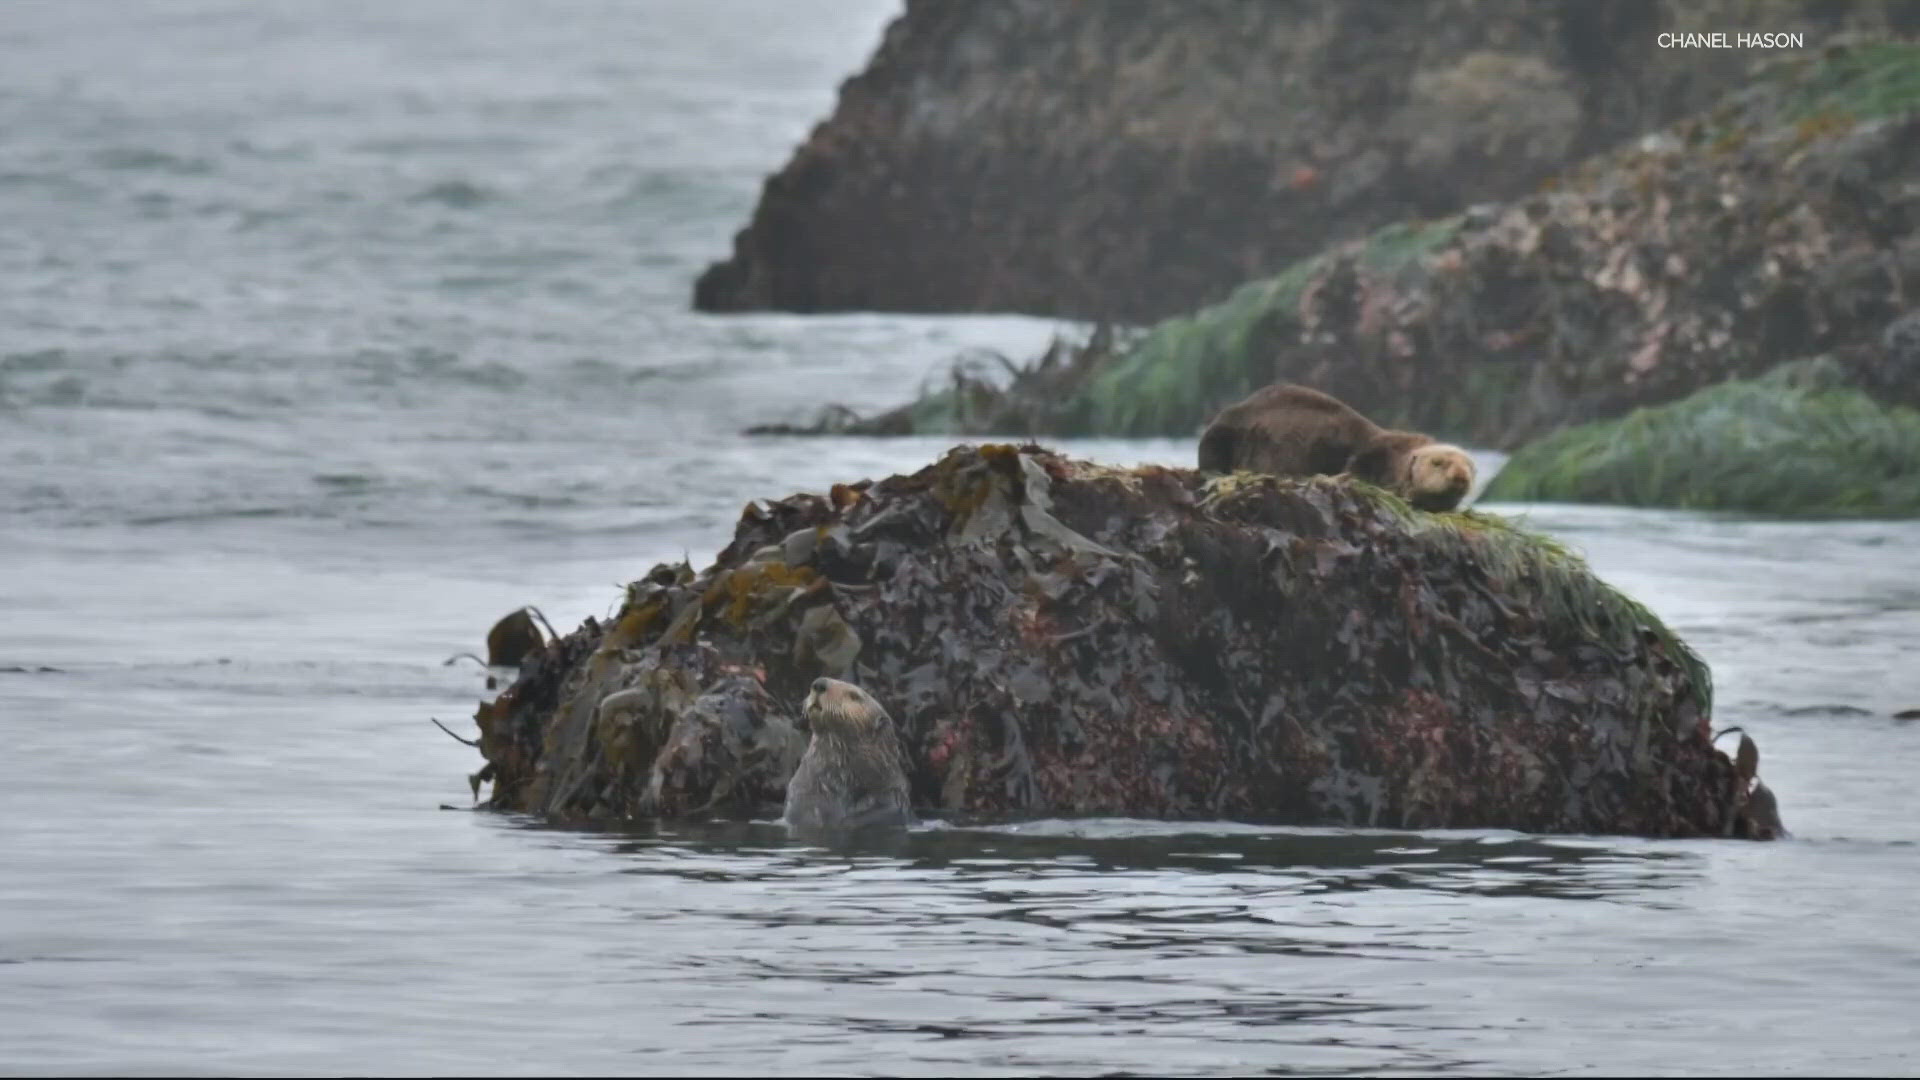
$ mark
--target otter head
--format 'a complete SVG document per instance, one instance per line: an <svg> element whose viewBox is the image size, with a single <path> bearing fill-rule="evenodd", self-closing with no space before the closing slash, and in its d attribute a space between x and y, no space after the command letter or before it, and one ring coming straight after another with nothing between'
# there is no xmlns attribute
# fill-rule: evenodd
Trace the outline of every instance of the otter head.
<svg viewBox="0 0 1920 1080"><path fill-rule="evenodd" d="M1455 509L1470 491L1475 478L1475 466L1470 456L1458 446L1437 443L1419 447L1410 454L1406 463L1405 494L1409 502L1417 508L1430 511Z"/></svg>
<svg viewBox="0 0 1920 1080"><path fill-rule="evenodd" d="M815 679L804 703L802 713L806 725L814 734L850 738L868 738L891 727L891 721L884 709L866 692L856 685L840 680L822 677Z"/></svg>

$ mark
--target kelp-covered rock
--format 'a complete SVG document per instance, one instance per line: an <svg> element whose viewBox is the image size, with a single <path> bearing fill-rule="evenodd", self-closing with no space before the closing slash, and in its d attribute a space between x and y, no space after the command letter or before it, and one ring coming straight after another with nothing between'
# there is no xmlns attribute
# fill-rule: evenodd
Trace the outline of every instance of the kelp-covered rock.
<svg viewBox="0 0 1920 1080"><path fill-rule="evenodd" d="M1056 348L1005 383L960 374L955 385L865 424L841 420L840 431L1141 435L1192 435L1220 407L1273 380L1297 381L1333 393L1384 425L1420 430L1470 445L1511 449L1564 425L1614 416L1808 356L1832 354L1881 400L1920 405L1919 333L1891 338L1920 286L1920 44L1883 41L1782 55L1757 82L1710 111L1597 160L1530 196L1420 224L1396 225L1305 260L1194 314L1164 321L1136 338L1101 335L1085 350Z"/></svg>
<svg viewBox="0 0 1920 1080"><path fill-rule="evenodd" d="M1710 685L1705 665L1644 609L1600 583L1576 557L1481 513L1426 515L1377 490L1333 479L1205 478L1182 468L1108 469L1025 446L960 447L920 473L748 505L732 542L705 571L663 565L630 587L620 615L553 642L519 682L478 712L493 807L574 819L713 813L774 815L804 744L792 723L810 681L821 674L850 679L871 692L899 723L918 808L954 814L1113 814L1403 827L1505 827L1546 832L1772 836L1779 825L1709 737Z"/></svg>
<svg viewBox="0 0 1920 1080"><path fill-rule="evenodd" d="M1920 516L1920 410L1882 405L1848 384L1837 362L1826 358L1783 366L1760 379L1730 381L1666 405L1638 410L1619 420L1595 422L1560 431L1515 453L1492 481L1482 498L1519 501L1567 501L1802 516L1885 517Z"/></svg>
<svg viewBox="0 0 1920 1080"><path fill-rule="evenodd" d="M1662 31L1799 30L1814 48L1847 26L1880 34L1920 26L1920 8L1894 0L1401 0L1386 5L1330 0L1184 0L1156 3L1062 3L1057 0L910 0L865 70L842 85L837 107L768 183L729 260L710 267L694 291L699 309L1010 311L1142 323L1216 300L1238 284L1392 221L1446 214L1476 201L1516 198L1553 172L1704 106L1743 79L1759 50L1659 48Z"/></svg>

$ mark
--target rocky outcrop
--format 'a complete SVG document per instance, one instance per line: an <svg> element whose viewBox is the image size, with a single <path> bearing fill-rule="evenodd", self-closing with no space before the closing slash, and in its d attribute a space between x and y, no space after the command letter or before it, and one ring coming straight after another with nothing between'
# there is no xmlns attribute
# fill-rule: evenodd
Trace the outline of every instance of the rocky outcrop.
<svg viewBox="0 0 1920 1080"><path fill-rule="evenodd" d="M1920 517L1920 411L1881 404L1847 383L1845 372L1830 357L1786 365L1758 379L1728 381L1667 405L1638 410L1625 417L1567 428L1519 450L1502 466L1482 498L1505 501L1565 501L1808 517Z"/></svg>
<svg viewBox="0 0 1920 1080"><path fill-rule="evenodd" d="M477 711L492 807L572 820L699 814L775 815L803 744L792 723L810 681L823 674L852 679L872 693L899 723L918 808L943 815L1111 814L1398 827L1507 827L1534 831L1766 837L1778 832L1769 797L1709 741L1710 679L1704 664L1644 609L1599 582L1575 556L1484 514L1421 514L1378 490L1327 479L1211 478L1171 468L1106 469L1027 446L960 447L920 473L748 505L732 542L706 570L664 565L630 587L621 613L553 642L513 686Z"/></svg>
<svg viewBox="0 0 1920 1080"><path fill-rule="evenodd" d="M1920 404L1920 340L1910 310L1920 279L1920 44L1875 42L1786 57L1721 105L1553 180L1550 190L1429 222L1391 226L1244 286L1218 305L1163 322L1135 339L1102 333L1086 349L1056 348L1005 383L957 369L954 385L890 414L837 425L845 431L1141 435L1192 435L1218 408L1273 380L1296 380L1334 394L1380 422L1482 447L1513 448L1563 426L1664 403L1727 379L1756 376L1781 363L1830 353L1856 385L1889 403Z"/></svg>
<svg viewBox="0 0 1920 1080"><path fill-rule="evenodd" d="M1761 50L1660 48L1662 31L1800 31L1812 51L1847 26L1877 33L1920 29L1920 6L1873 0L1414 0L1384 5L1321 0L1182 0L1178 3L1062 3L1057 0L909 0L865 70L842 85L838 106L771 179L731 255L699 278L694 305L703 310L1013 311L1140 324L1216 300L1241 283L1396 220L1440 217L1473 203L1518 197L1569 165L1702 107L1744 79Z"/></svg>

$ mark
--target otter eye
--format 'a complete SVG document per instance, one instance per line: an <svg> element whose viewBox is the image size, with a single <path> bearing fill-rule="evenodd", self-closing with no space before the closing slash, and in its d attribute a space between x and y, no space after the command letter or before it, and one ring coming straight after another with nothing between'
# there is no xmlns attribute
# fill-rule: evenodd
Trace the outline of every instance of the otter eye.
<svg viewBox="0 0 1920 1080"><path fill-rule="evenodd" d="M827 679L823 678L817 678L812 684L812 691L817 694L823 694L828 690L829 684Z"/></svg>

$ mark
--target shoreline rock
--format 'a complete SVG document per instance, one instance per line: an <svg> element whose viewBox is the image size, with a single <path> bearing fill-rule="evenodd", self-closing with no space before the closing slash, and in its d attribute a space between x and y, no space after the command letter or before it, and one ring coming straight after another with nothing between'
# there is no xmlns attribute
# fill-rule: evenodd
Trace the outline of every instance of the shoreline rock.
<svg viewBox="0 0 1920 1080"><path fill-rule="evenodd" d="M663 564L629 587L620 615L552 641L512 687L477 709L491 807L574 821L692 815L775 816L805 742L792 723L810 680L823 674L859 682L898 721L917 809L944 816L1098 814L1401 828L1507 828L1539 832L1771 838L1780 822L1763 817L1734 764L1710 742L1711 677L1702 661L1642 607L1598 581L1577 557L1484 513L1422 514L1376 488L1323 478L1299 481L1240 474L1210 480L1184 468L1109 469L1028 446L959 447L918 473L748 505L732 541L705 571Z"/></svg>
<svg viewBox="0 0 1920 1080"><path fill-rule="evenodd" d="M867 421L839 416L835 432L1136 436L1193 434L1222 406L1272 381L1296 381L1331 393L1382 423L1481 448L1514 449L1562 427L1662 404L1731 378L1755 377L1779 364L1827 354L1843 365L1853 383L1887 403L1920 406L1920 335L1909 313L1920 277L1920 43L1884 41L1843 45L1778 58L1760 80L1710 110L1557 178L1549 190L1438 220L1391 226L1246 285L1222 302L1132 335L1106 333L1082 348L1058 347L999 382L958 371L953 385Z"/></svg>
<svg viewBox="0 0 1920 1080"><path fill-rule="evenodd" d="M909 0L864 70L844 82L835 108L768 182L730 257L709 267L694 289L698 310L1010 312L1143 324L1218 300L1240 284L1393 221L1441 217L1477 202L1516 199L1559 170L1709 105L1769 53L1751 50L1659 48L1660 33L1740 28L1802 32L1811 52L1845 29L1885 35L1920 31L1920 13L1898 1L1412 0L1377 8L1331 0L1190 0L1159 4L1059 3L1054 0Z"/></svg>

